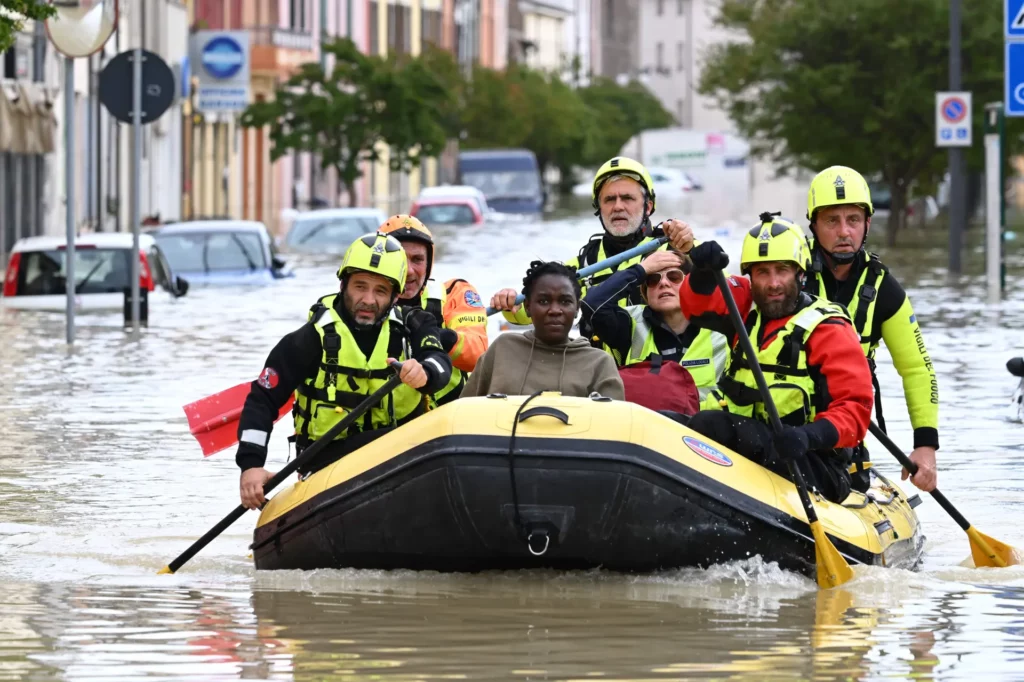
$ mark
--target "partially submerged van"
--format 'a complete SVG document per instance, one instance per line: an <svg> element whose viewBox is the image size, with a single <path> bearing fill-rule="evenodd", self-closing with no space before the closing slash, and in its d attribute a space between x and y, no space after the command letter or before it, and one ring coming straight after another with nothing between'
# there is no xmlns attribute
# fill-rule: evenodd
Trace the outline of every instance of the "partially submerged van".
<svg viewBox="0 0 1024 682"><path fill-rule="evenodd" d="M484 192L488 205L495 211L504 213L535 214L542 213L546 198L538 162L533 152L525 149L466 150L459 154L458 169L459 184L474 186Z"/></svg>

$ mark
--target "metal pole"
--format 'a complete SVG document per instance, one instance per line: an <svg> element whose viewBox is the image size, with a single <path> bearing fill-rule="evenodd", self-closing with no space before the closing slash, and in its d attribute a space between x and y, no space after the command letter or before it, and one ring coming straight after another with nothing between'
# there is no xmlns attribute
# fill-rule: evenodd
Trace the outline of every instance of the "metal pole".
<svg viewBox="0 0 1024 682"><path fill-rule="evenodd" d="M75 123L74 59L67 56L64 60L65 82L65 110L64 114L65 136L66 234L65 267L66 289L66 343L73 346L75 335L74 311L75 303L75 217L74 213L75 195L74 189L75 175L74 171Z"/></svg>
<svg viewBox="0 0 1024 682"><path fill-rule="evenodd" d="M962 255L963 233L967 223L966 206L966 184L965 153L961 147L950 147L948 151L950 182L949 227L949 273L960 274L962 270ZM949 89L954 92L962 90L961 67L961 0L950 0L949 21Z"/></svg>
<svg viewBox="0 0 1024 682"><path fill-rule="evenodd" d="M990 105L986 107L986 122L984 139L985 151L986 203L986 277L989 303L998 303L1001 297L1000 280L1001 250L1000 179L1001 156L998 129L998 111Z"/></svg>
<svg viewBox="0 0 1024 682"><path fill-rule="evenodd" d="M1006 221L1006 185L1005 176L1006 162L1005 115L1004 106L1001 102L998 111L999 172L999 220L1000 230L999 234L1000 256L1000 294L1005 296L1006 286L1006 265L1005 261L1006 251L1005 247Z"/></svg>
<svg viewBox="0 0 1024 682"><path fill-rule="evenodd" d="M132 122L132 139L133 143L132 170L130 178L131 223L133 236L132 257L131 305L133 339L138 340L140 333L140 257L139 253L141 213L140 198L140 179L142 159L141 113L142 109L142 50L137 46L133 52L133 74L132 95L133 99Z"/></svg>

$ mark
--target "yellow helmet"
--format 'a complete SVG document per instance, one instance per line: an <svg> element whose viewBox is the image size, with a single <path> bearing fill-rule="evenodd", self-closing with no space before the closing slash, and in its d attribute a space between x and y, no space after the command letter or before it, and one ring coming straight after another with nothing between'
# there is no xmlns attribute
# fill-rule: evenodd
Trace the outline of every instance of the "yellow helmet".
<svg viewBox="0 0 1024 682"><path fill-rule="evenodd" d="M637 161L627 157L617 156L604 163L596 173L592 185L592 205L595 210L599 210L598 196L601 187L608 178L614 175L624 175L637 181L643 187L652 206L649 215L653 214L655 210L655 191L653 180L645 167Z"/></svg>
<svg viewBox="0 0 1024 682"><path fill-rule="evenodd" d="M811 183L808 194L808 203L807 216L808 220L813 220L816 210L823 207L839 205L854 204L862 206L865 210L868 217L874 214L873 206L868 185L863 176L853 169L845 166L831 166L817 174Z"/></svg>
<svg viewBox="0 0 1024 682"><path fill-rule="evenodd" d="M401 243L393 237L381 232L367 234L353 241L345 253L337 274L340 280L352 271L362 271L383 276L392 282L395 286L394 296L400 295L405 286L408 269L408 261Z"/></svg>
<svg viewBox="0 0 1024 682"><path fill-rule="evenodd" d="M752 228L744 238L741 254L741 273L747 274L752 264L760 262L774 262L778 261L793 262L806 272L810 269L811 257L807 241L801 228L789 220L769 213L762 213L760 224Z"/></svg>

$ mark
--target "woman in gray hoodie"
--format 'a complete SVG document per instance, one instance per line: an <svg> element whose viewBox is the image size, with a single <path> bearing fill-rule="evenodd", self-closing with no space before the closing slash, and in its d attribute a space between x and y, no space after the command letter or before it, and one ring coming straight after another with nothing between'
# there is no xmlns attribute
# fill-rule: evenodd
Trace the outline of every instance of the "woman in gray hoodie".
<svg viewBox="0 0 1024 682"><path fill-rule="evenodd" d="M461 397L483 396L493 393L509 395L530 395L538 391L557 391L566 396L587 397L594 393L617 400L624 400L624 387L614 360L608 353L595 348L585 339L570 339L569 334L578 311L581 292L575 269L558 262L533 261L523 281L524 304L535 328L523 334L505 333L495 339L478 362L462 392Z"/></svg>

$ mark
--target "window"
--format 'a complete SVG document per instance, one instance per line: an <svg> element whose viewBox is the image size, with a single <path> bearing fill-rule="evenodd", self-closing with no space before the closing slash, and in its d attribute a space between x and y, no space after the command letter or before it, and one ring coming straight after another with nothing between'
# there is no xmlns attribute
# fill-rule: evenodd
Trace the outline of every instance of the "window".
<svg viewBox="0 0 1024 682"><path fill-rule="evenodd" d="M368 7L369 19L369 55L376 55L379 53L378 34L378 17L377 4L376 0L371 0Z"/></svg>
<svg viewBox="0 0 1024 682"><path fill-rule="evenodd" d="M657 15L659 16L663 15L664 11L664 0L657 0Z"/></svg>
<svg viewBox="0 0 1024 682"><path fill-rule="evenodd" d="M298 31L307 31L311 30L312 21L308 6L309 0L289 0L289 28Z"/></svg>
<svg viewBox="0 0 1024 682"><path fill-rule="evenodd" d="M606 0L604 4L604 14L603 22L604 28L604 37L611 39L614 35L614 4L615 0Z"/></svg>
<svg viewBox="0 0 1024 682"><path fill-rule="evenodd" d="M677 15L682 16L684 13L684 0L677 0Z"/></svg>
<svg viewBox="0 0 1024 682"><path fill-rule="evenodd" d="M680 40L677 44L677 71L684 71L684 43Z"/></svg>
<svg viewBox="0 0 1024 682"><path fill-rule="evenodd" d="M657 67L660 72L664 67L664 46L662 42L658 42L656 45L656 59Z"/></svg>
<svg viewBox="0 0 1024 682"><path fill-rule="evenodd" d="M422 42L426 44L431 44L437 47L441 47L442 37L442 12L438 10L427 10L425 9L421 11L421 30Z"/></svg>
<svg viewBox="0 0 1024 682"><path fill-rule="evenodd" d="M684 99L677 99L676 105L677 113L676 118L679 125L683 125L684 115Z"/></svg>

